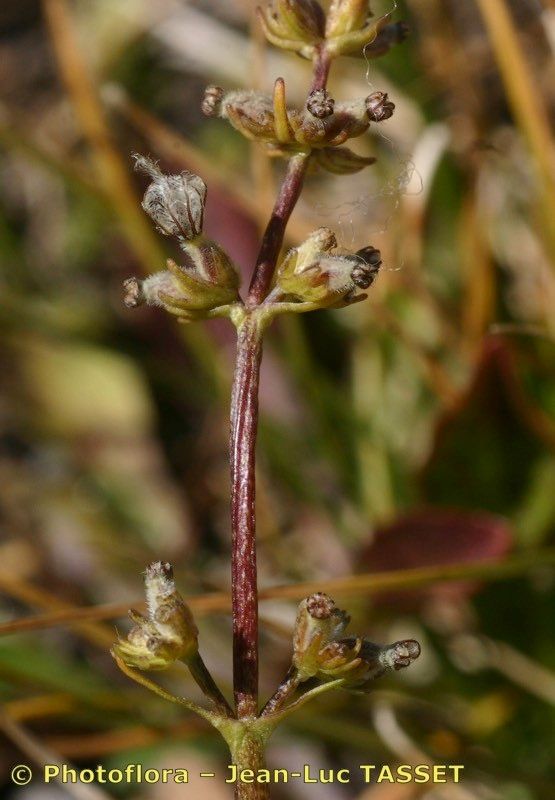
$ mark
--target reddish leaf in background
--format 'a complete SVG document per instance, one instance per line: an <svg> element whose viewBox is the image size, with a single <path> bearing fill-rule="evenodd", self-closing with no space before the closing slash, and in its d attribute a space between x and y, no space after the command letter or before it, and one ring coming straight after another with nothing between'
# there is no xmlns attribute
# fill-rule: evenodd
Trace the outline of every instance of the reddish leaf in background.
<svg viewBox="0 0 555 800"><path fill-rule="evenodd" d="M512 535L508 522L502 518L483 512L471 512L455 509L439 509L427 508L415 511L376 531L374 541L362 551L359 561L361 571L377 572L443 565L461 564L470 562L499 560L511 549ZM380 595L378 600L391 602L423 600L432 597L444 597L457 598L474 593L480 587L478 582L461 581L436 585L406 592Z"/></svg>

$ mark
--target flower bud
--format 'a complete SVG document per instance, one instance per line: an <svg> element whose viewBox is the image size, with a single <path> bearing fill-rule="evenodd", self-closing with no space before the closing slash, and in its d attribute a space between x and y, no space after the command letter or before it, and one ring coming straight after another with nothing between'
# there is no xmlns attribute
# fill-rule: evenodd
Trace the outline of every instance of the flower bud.
<svg viewBox="0 0 555 800"><path fill-rule="evenodd" d="M239 90L225 93L214 106L210 101L210 107L246 137L266 144L272 155L291 157L294 152L306 153L311 151L315 162L340 174L354 172L375 160L356 156L347 150L334 154L335 150L348 139L359 136L368 130L370 124L365 99L336 104L325 90L315 90L309 97L304 111L287 107L283 78L277 78L272 96L261 92Z"/></svg>
<svg viewBox="0 0 555 800"><path fill-rule="evenodd" d="M309 95L306 106L310 114L320 119L326 118L333 114L335 102L329 93L323 89L312 91Z"/></svg>
<svg viewBox="0 0 555 800"><path fill-rule="evenodd" d="M323 681L343 679L343 688L365 691L373 680L389 670L398 670L408 666L420 656L420 645L414 640L405 640L382 646L358 637L339 638L348 624L349 618L346 612L339 610L332 599L323 593L316 593L302 601L299 606L294 633L292 662L300 682L316 677Z"/></svg>
<svg viewBox="0 0 555 800"><path fill-rule="evenodd" d="M421 650L419 643L415 640L402 640L389 645L382 646L366 640L362 640L362 646L357 646L361 639L342 639L341 644L347 645L347 652L352 653L356 651L359 663L348 672L345 688L367 691L371 689L373 680L381 676L388 671L398 671L409 666L420 656Z"/></svg>
<svg viewBox="0 0 555 800"><path fill-rule="evenodd" d="M190 610L175 587L171 565L166 563L156 562L148 567L145 574L145 589L148 613L146 617L135 611L128 612L134 624L125 641L120 639L112 650L129 666L145 670L160 670L165 669L177 660L190 661L198 654L198 632Z"/></svg>
<svg viewBox="0 0 555 800"><path fill-rule="evenodd" d="M372 246L368 246L360 250L355 254L361 261L358 265L354 267L352 272L351 277L356 286L362 289L366 289L370 287L374 281L382 264L381 255L380 251Z"/></svg>
<svg viewBox="0 0 555 800"><path fill-rule="evenodd" d="M124 305L128 308L135 308L141 305L146 301L142 289L142 282L135 277L131 277L123 282L124 293L123 300Z"/></svg>
<svg viewBox="0 0 555 800"><path fill-rule="evenodd" d="M200 177L189 172L183 172L177 175L164 175L153 161L147 157L135 155L135 168L149 175L152 180L144 195L142 206L156 224L158 230L165 235L175 235L181 240L190 240L195 238L202 232L205 200L206 200L206 185Z"/></svg>
<svg viewBox="0 0 555 800"><path fill-rule="evenodd" d="M308 302L320 307L353 302L358 288L368 288L373 282L381 264L379 252L373 248L366 248L356 254L336 254L331 252L336 246L335 236L328 228L320 228L312 233L304 243L288 252L277 271L276 286L287 296L292 296L302 302Z"/></svg>
<svg viewBox="0 0 555 800"><path fill-rule="evenodd" d="M295 139L298 143L317 147L329 145L334 147L343 144L347 139L359 136L369 128L369 122L364 101L352 101L339 103L335 105L334 113L327 115L320 119L312 113L307 103L307 112L294 132Z"/></svg>
<svg viewBox="0 0 555 800"><path fill-rule="evenodd" d="M300 271L309 264L316 258L323 253L329 252L337 247L337 240L333 231L326 227L322 227L310 233L306 240L296 248L296 266Z"/></svg>
<svg viewBox="0 0 555 800"><path fill-rule="evenodd" d="M315 593L301 602L298 609L293 641L293 663L298 673L300 680L304 681L316 675L320 668L318 656L320 650L342 633L349 622L349 618L344 611L337 608L333 600L328 596L322 593Z"/></svg>
<svg viewBox="0 0 555 800"><path fill-rule="evenodd" d="M316 0L275 0L270 4L256 9L259 19L267 39L276 46L281 48L295 51L307 58L311 57L314 51L314 46L323 40L325 25L325 16L322 8Z"/></svg>
<svg viewBox="0 0 555 800"><path fill-rule="evenodd" d="M386 27L391 15L387 14L373 21L368 8L368 3L363 0L339 0L333 2L327 17L326 34L326 49L330 56L334 57L340 55L364 55L366 50L377 37L382 29Z"/></svg>
<svg viewBox="0 0 555 800"><path fill-rule="evenodd" d="M363 27L367 21L372 15L369 7L369 0L332 0L327 16L326 27L326 38L331 38L344 35Z"/></svg>
<svg viewBox="0 0 555 800"><path fill-rule="evenodd" d="M379 122L386 120L392 116L396 105L388 99L388 94L383 92L376 92L366 97L366 112L370 121Z"/></svg>
<svg viewBox="0 0 555 800"><path fill-rule="evenodd" d="M209 117L218 115L220 111L221 103L225 93L221 87L211 85L206 88L203 100L201 104L201 109L204 115Z"/></svg>
<svg viewBox="0 0 555 800"><path fill-rule="evenodd" d="M239 275L229 258L219 246L210 241L203 241L197 244L183 243L185 265L179 266L170 258L167 262L168 269L154 274L141 281L134 278L127 279L124 283L124 302L127 307L134 307L144 304L160 307L178 316L184 321L192 321L203 318L211 310L238 301Z"/></svg>

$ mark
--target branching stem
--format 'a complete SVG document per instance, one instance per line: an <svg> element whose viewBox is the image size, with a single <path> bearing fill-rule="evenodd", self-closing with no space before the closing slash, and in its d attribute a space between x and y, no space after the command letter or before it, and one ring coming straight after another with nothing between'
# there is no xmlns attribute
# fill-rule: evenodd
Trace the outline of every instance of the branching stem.
<svg viewBox="0 0 555 800"><path fill-rule="evenodd" d="M234 718L234 713L217 685L199 653L196 656L192 661L187 664L193 678L199 687L207 697L211 699L217 712L225 717Z"/></svg>
<svg viewBox="0 0 555 800"><path fill-rule="evenodd" d="M269 221L264 233L258 258L249 291L248 304L252 306L260 304L268 292L283 242L286 227L292 212L300 195L309 159L308 154L297 154L289 160L288 167Z"/></svg>
<svg viewBox="0 0 555 800"><path fill-rule="evenodd" d="M287 224L299 197L310 158L309 154L299 153L291 158L262 241L247 298L244 316L239 320L237 354L231 402L230 456L231 472L232 580L233 648L234 688L237 718L242 719L256 716L258 711L258 610L256 548L255 488L255 454L258 420L258 395L263 331L268 317L260 313L259 307L268 294L283 242ZM313 79L310 91L325 88L330 66L330 58L323 49L315 54Z"/></svg>

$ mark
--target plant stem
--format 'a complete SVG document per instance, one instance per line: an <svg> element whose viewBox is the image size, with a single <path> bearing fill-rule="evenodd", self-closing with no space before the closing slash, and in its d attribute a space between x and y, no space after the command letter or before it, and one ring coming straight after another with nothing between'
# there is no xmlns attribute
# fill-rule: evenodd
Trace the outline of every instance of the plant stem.
<svg viewBox="0 0 555 800"><path fill-rule="evenodd" d="M283 241L286 227L300 194L309 161L309 153L299 153L291 158L263 238L251 282L246 307L246 314L238 329L237 357L232 390L230 438L232 557L233 670L236 711L238 719L256 716L258 708L258 598L256 552L255 477L255 455L258 418L258 397L264 316L255 312L268 294ZM313 79L310 91L326 88L331 59L323 47L315 54L313 66Z"/></svg>
<svg viewBox="0 0 555 800"><path fill-rule="evenodd" d="M269 221L263 236L260 251L249 290L248 304L254 306L262 302L268 292L282 245L287 224L301 191L309 159L308 154L298 154L291 158Z"/></svg>
<svg viewBox="0 0 555 800"><path fill-rule="evenodd" d="M316 53L313 60L313 77L311 86L309 93L326 88L328 78L331 64L331 59L325 48L319 48Z"/></svg>
<svg viewBox="0 0 555 800"><path fill-rule="evenodd" d="M293 666L291 668L274 694L268 701L261 712L261 717L272 715L282 708L289 698L292 696L299 685L300 681L298 672Z"/></svg>
<svg viewBox="0 0 555 800"><path fill-rule="evenodd" d="M185 698L174 695L167 691L157 684L152 681L143 674L131 668L120 658L112 651L112 655L120 670L126 675L140 685L146 688L166 700L183 706L217 727L221 718L212 712Z"/></svg>
<svg viewBox="0 0 555 800"><path fill-rule="evenodd" d="M234 714L228 703L213 679L202 658L198 652L196 657L187 665L196 683L206 696L211 699L217 712L225 717L233 718Z"/></svg>
<svg viewBox="0 0 555 800"><path fill-rule="evenodd" d="M255 772L265 768L264 752L266 740L259 738L254 731L245 730L243 734L231 749L232 763L237 766L239 776L242 770L249 770ZM269 800L269 791L267 785L259 783L245 783L239 780L234 787L234 800Z"/></svg>
<svg viewBox="0 0 555 800"><path fill-rule="evenodd" d="M233 655L234 688L237 717L242 718L256 715L258 696L258 609L255 522L255 451L258 417L258 394L260 365L262 352L262 325L255 315L248 315L238 329L237 357L232 390L230 444L231 490Z"/></svg>

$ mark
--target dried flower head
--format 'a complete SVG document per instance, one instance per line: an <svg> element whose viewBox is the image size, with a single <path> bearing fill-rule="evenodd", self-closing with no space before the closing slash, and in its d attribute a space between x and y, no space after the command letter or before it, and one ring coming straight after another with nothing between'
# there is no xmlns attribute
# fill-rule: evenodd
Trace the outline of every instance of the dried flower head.
<svg viewBox="0 0 555 800"><path fill-rule="evenodd" d="M351 274L352 281L361 289L366 289L370 287L374 281L382 265L381 253L378 249L372 246L368 246L356 252L356 256L362 261L354 268Z"/></svg>
<svg viewBox="0 0 555 800"><path fill-rule="evenodd" d="M372 283L381 263L379 252L374 248L366 248L357 254L333 252L337 246L334 234L327 228L320 228L312 233L300 246L289 251L277 270L276 285L284 295L294 297L300 301L315 304L321 307L352 302L355 299L363 299L364 295L356 297L356 293L359 288L368 288ZM365 259L365 254L372 254L372 264Z"/></svg>
<svg viewBox="0 0 555 800"><path fill-rule="evenodd" d="M360 691L368 691L371 687L374 680L389 671L398 671L411 665L420 655L421 651L420 644L415 640L401 640L388 645L382 646L366 640L354 639L350 638L342 641L351 653L356 652L356 657L359 662L356 667L350 669L344 688L353 689Z"/></svg>
<svg viewBox="0 0 555 800"><path fill-rule="evenodd" d="M225 118L245 137L258 141L265 145L270 155L289 157L295 153L311 153L314 164L338 174L353 173L374 162L375 158L357 156L349 150L338 147L348 140L359 136L369 129L370 122L364 100L335 103L325 90L317 90L310 95L304 110L286 107L284 79L278 78L275 83L273 95L243 90L225 93L214 107L221 117Z"/></svg>
<svg viewBox="0 0 555 800"><path fill-rule="evenodd" d="M325 29L325 14L319 3L315 0L275 0L263 7L256 8L261 25L268 40L276 46L285 49L294 51L306 58L312 58L315 46L323 40Z"/></svg>
<svg viewBox="0 0 555 800"><path fill-rule="evenodd" d="M157 229L165 235L174 235L183 241L195 239L202 231L205 201L206 199L206 185L200 177L189 172L184 172L174 175L164 175L155 162L145 156L135 155L135 169L149 175L152 180L146 190L142 203L143 208L155 222Z"/></svg>
<svg viewBox="0 0 555 800"><path fill-rule="evenodd" d="M395 104L388 99L388 94L383 92L378 91L370 95L366 99L366 109L369 120L375 122L380 122L390 118L394 114Z"/></svg>
<svg viewBox="0 0 555 800"><path fill-rule="evenodd" d="M189 661L198 653L198 632L190 610L176 589L171 564L159 562L152 563L147 569L145 575L145 589L148 613L146 617L133 610L128 612L134 624L126 639L120 639L113 649L114 653L129 666L147 670L162 670L177 660Z"/></svg>
<svg viewBox="0 0 555 800"><path fill-rule="evenodd" d="M225 93L223 88L213 85L206 88L202 103L201 104L201 109L204 114L209 117L218 115L220 109L221 101Z"/></svg>
<svg viewBox="0 0 555 800"><path fill-rule="evenodd" d="M124 303L129 307L136 307L143 304L160 307L176 315L183 321L192 321L205 318L208 312L238 301L239 275L233 264L225 252L216 243L209 241L201 241L196 244L186 242L182 245L184 265L177 265L171 258L167 262L168 269L154 274L141 281L136 278L129 278L124 283Z"/></svg>
<svg viewBox="0 0 555 800"><path fill-rule="evenodd" d="M219 105L219 115L227 119L241 133L248 138L281 146L287 145L287 153L291 154L291 150L306 151L307 146L314 147L335 146L365 132L370 127L364 100L336 104L324 90L313 92L307 102L306 112L287 107L285 101L285 87L282 79L277 79L273 96L260 92L239 90L225 93Z"/></svg>
<svg viewBox="0 0 555 800"><path fill-rule="evenodd" d="M332 0L327 16L326 25L326 50L331 56L346 55L354 55L363 56L368 46L378 37L380 32L387 24L390 18L389 14L375 19L370 10L368 0Z"/></svg>
<svg viewBox="0 0 555 800"><path fill-rule="evenodd" d="M310 114L320 119L330 116L334 111L335 101L327 91L323 89L311 91L308 97L306 107Z"/></svg>
<svg viewBox="0 0 555 800"><path fill-rule="evenodd" d="M268 40L277 47L294 51L306 58L312 58L317 48L326 50L330 56L347 55L363 55L366 48L379 40L381 31L391 29L381 40L374 56L387 52L392 45L403 40L406 30L405 24L389 25L390 14L374 19L369 6L369 0L332 0L326 13L320 4L314 0L276 0L257 9L261 25Z"/></svg>
<svg viewBox="0 0 555 800"><path fill-rule="evenodd" d="M293 664L297 670L301 681L306 680L319 672L318 653L323 647L343 633L349 621L348 615L343 611L337 608L333 600L323 593L315 593L301 602L298 609L293 641Z"/></svg>
<svg viewBox="0 0 555 800"><path fill-rule="evenodd" d="M382 646L358 637L340 638L349 622L349 616L338 608L330 597L322 593L316 593L302 601L299 606L293 640L293 666L296 670L300 682L316 677L323 681L343 678L343 688L365 691L370 682L390 670L398 670L408 666L420 655L420 645L414 640L403 640L390 645Z"/></svg>

